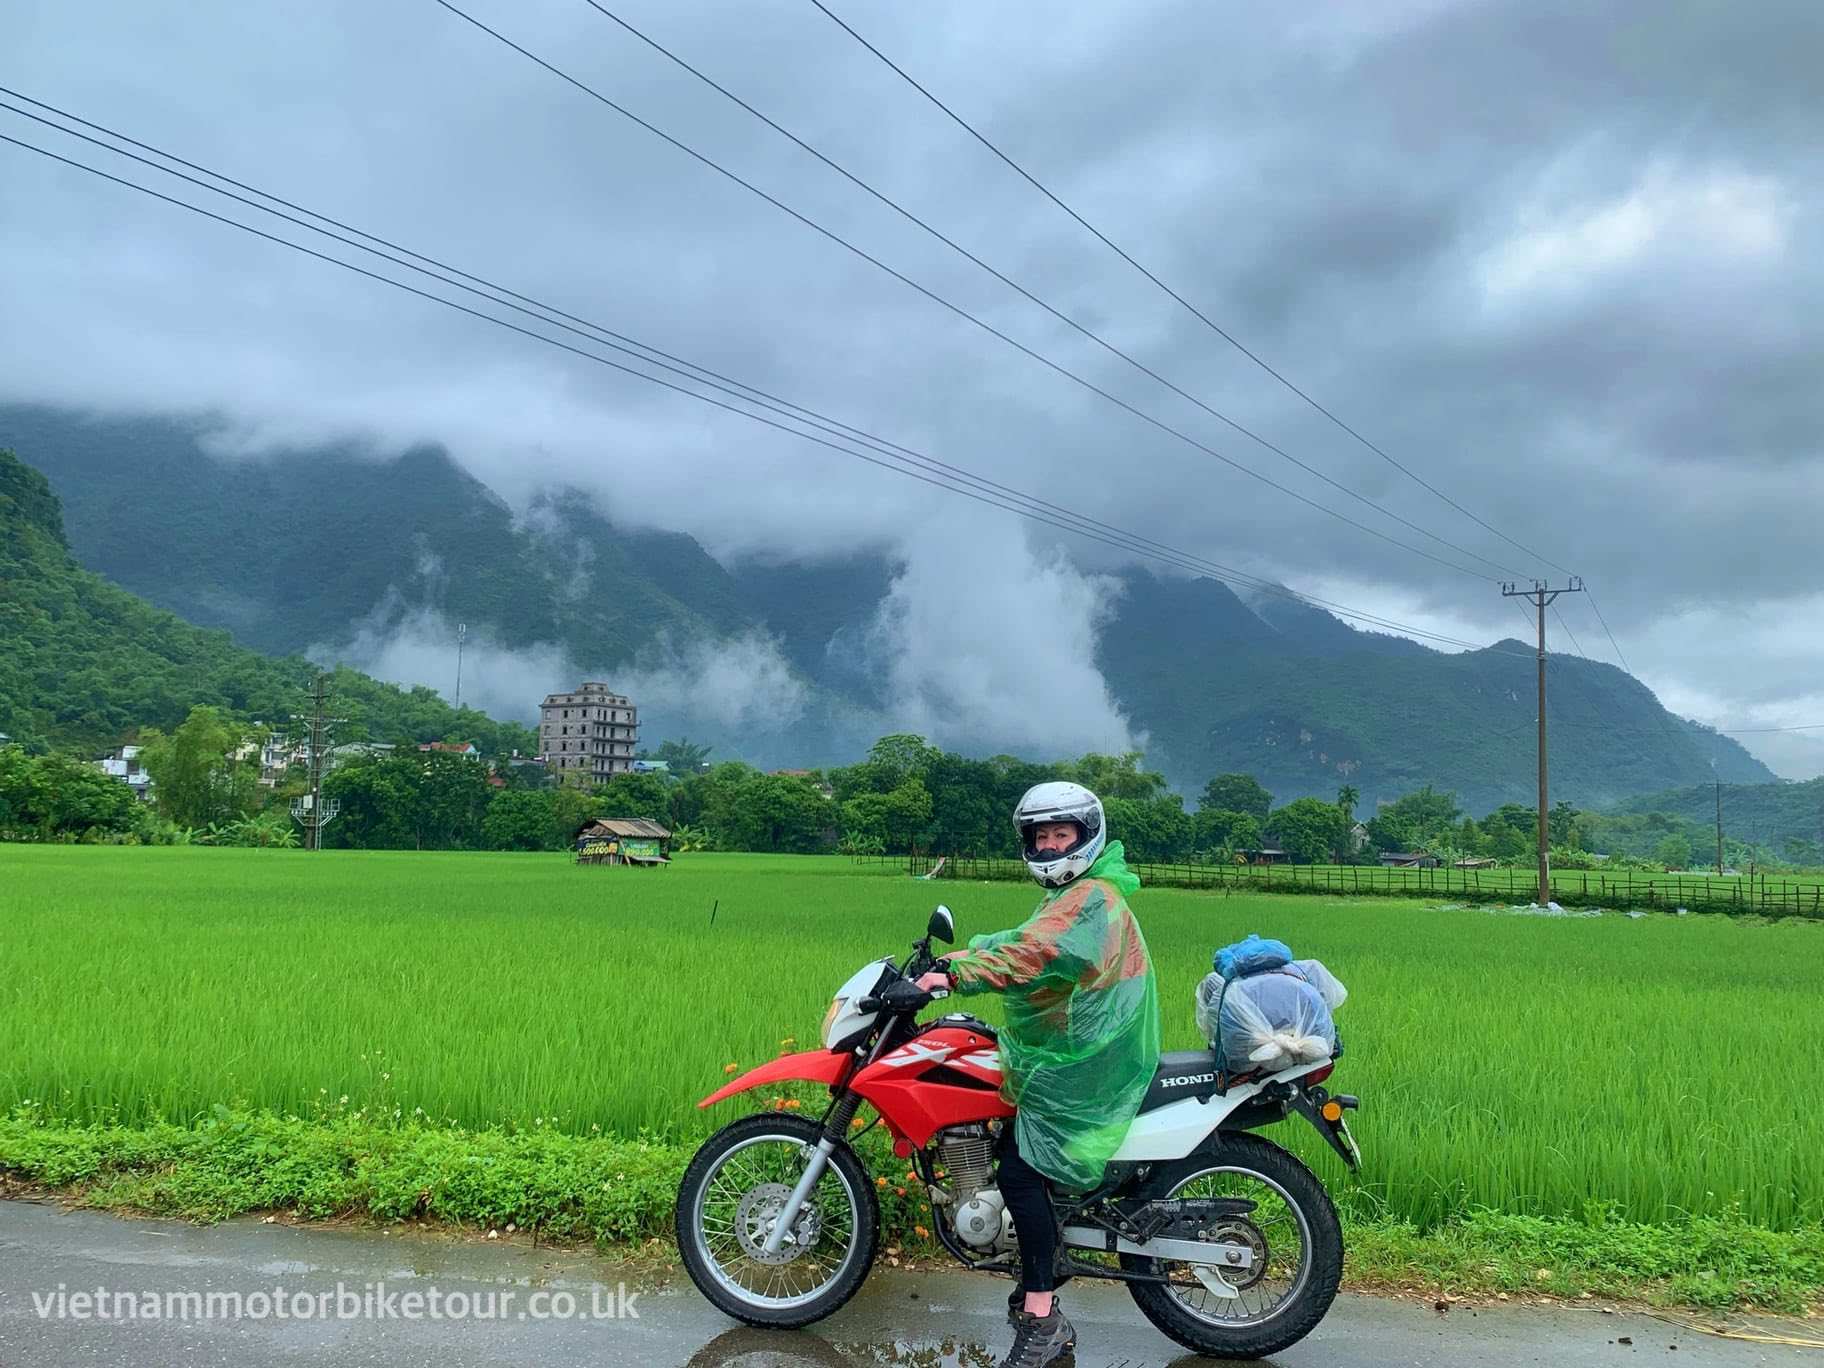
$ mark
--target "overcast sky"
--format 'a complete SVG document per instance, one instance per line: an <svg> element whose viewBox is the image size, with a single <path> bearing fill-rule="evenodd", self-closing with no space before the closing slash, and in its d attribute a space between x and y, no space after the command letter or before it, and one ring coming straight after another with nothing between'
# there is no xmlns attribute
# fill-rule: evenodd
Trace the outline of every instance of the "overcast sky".
<svg viewBox="0 0 1824 1368"><path fill-rule="evenodd" d="M1583 574L1633 668L1676 710L1725 727L1824 722L1820 285L1824 283L1816 72L1824 68L1824 9L1811 0L1739 5L1342 0L1328 5L829 3L1159 277L1386 451L1528 550L1490 534L1314 413L1039 196L805 0L726 5L607 0L603 3L1067 314L1332 479L1465 549L1450 550L1325 486L1087 341L879 205L578 0L461 0L469 12L1024 344L1305 497L1491 578L1445 568L1271 490L1059 376L692 160L428 0L302 5L4 0L4 84L895 440L1167 544L1413 625L1483 642L1526 629L1481 556L1521 576ZM1054 665L1085 650L1113 553L1001 515L0 145L0 399L220 414L232 450L355 434L386 450L435 439L512 500L556 479L590 488L615 518L691 531L717 554L893 546L909 559L905 601L977 619L985 639L1036 596L1055 605ZM0 110L0 130L150 182L154 175ZM1817 772L1800 738L1741 738L1789 772ZM1587 654L1614 657L1586 602L1560 605ZM1048 649L1026 622L1011 634L1020 651Z"/></svg>

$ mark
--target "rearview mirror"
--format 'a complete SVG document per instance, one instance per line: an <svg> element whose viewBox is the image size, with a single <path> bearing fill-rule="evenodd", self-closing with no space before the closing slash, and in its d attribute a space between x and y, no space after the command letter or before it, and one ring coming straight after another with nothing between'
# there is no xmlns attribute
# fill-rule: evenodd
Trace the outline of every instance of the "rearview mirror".
<svg viewBox="0 0 1824 1368"><path fill-rule="evenodd" d="M948 945L954 943L954 920L950 909L943 905L938 905L932 913L927 928L927 936Z"/></svg>

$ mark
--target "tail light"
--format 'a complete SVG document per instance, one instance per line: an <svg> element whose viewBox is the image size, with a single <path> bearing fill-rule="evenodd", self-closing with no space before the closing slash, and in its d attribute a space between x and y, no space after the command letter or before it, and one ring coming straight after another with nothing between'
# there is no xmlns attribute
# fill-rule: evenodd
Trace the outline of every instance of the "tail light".
<svg viewBox="0 0 1824 1368"><path fill-rule="evenodd" d="M1302 1076L1301 1083L1307 1086L1311 1086L1324 1082L1334 1073L1335 1065L1332 1061Z"/></svg>

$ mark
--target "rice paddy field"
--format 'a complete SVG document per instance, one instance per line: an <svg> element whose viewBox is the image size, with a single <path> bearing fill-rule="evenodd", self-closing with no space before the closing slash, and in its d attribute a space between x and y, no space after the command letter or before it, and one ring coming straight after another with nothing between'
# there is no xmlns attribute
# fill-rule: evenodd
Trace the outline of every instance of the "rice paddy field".
<svg viewBox="0 0 1824 1368"><path fill-rule="evenodd" d="M693 1103L739 1067L812 1043L831 991L866 959L905 952L935 901L951 905L963 936L1016 924L1036 902L1034 890L1009 883L918 882L897 868L829 858L687 855L667 869L577 868L562 856L3 846L0 861L0 1110L71 1121L191 1121L221 1103L294 1114L661 1137L688 1142L738 1114L738 1102L700 1113ZM1354 1125L1367 1157L1360 1184L1348 1186L1323 1148L1288 1122L1273 1133L1318 1164L1352 1208L1428 1226L1474 1209L1568 1217L1601 1210L1642 1223L1721 1215L1782 1231L1818 1221L1824 1201L1824 1120L1816 1052L1824 1031L1824 925L1700 916L1535 916L1401 901L1143 889L1133 900L1158 967L1167 1048L1196 1045L1190 997L1214 947L1256 930L1324 960L1351 991L1338 1019L1347 1049L1332 1086L1363 1097ZM993 998L968 1001L993 1018Z"/></svg>

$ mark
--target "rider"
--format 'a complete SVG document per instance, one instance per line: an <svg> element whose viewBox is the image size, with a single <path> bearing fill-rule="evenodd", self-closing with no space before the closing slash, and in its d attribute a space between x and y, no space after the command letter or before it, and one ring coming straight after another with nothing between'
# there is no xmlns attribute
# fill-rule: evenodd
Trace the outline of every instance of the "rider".
<svg viewBox="0 0 1824 1368"><path fill-rule="evenodd" d="M1057 1233L1049 1187L1084 1193L1100 1185L1108 1159L1117 1150L1157 1068L1160 1040L1156 987L1147 947L1124 897L1139 887L1119 842L1108 843L1103 805L1093 792L1072 782L1047 782L1030 788L1015 807L1014 822L1029 871L1047 893L1032 917L1015 929L976 937L918 982L921 988L949 987L961 995L992 990L1007 994L1006 1026L1000 1036L1006 1098L1017 1107L1015 1122L1002 1128L998 1187L1013 1219L1021 1256L1021 1281L1008 1305L1017 1336L1007 1362L1030 1368L1051 1362L1074 1346L1075 1332L1054 1297Z"/></svg>

